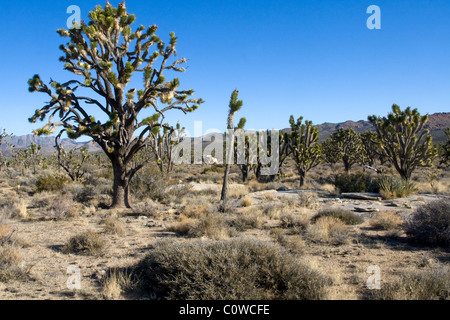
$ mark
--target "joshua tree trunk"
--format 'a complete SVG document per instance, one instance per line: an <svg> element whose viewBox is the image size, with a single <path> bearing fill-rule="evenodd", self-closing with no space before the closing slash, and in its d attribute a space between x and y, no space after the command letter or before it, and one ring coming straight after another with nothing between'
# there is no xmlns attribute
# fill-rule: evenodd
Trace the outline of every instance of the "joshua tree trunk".
<svg viewBox="0 0 450 320"><path fill-rule="evenodd" d="M121 160L115 160L112 162L114 175L113 188L113 196L112 207L117 208L130 208L129 197L128 199L129 193L129 184L130 178L127 176L126 167Z"/></svg>
<svg viewBox="0 0 450 320"><path fill-rule="evenodd" d="M298 172L299 172L300 180L300 187L303 187L305 183L306 176L306 172L303 170L299 169Z"/></svg>

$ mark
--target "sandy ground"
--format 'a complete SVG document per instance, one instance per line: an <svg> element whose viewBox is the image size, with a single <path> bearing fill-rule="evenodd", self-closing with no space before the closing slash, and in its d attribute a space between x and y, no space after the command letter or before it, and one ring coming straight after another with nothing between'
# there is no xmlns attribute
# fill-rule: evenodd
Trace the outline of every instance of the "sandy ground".
<svg viewBox="0 0 450 320"><path fill-rule="evenodd" d="M42 220L37 217L26 220L12 219L9 224L16 232L24 265L29 271L28 279L0 283L0 299L10 300L23 299L49 300L72 299L103 299L101 288L101 278L109 268L131 266L143 258L153 242L170 237L177 237L174 233L168 232L164 226L173 218L170 214L162 216L159 221L143 216L123 216L118 219L126 225L125 235L105 234L102 222L110 213L105 210L89 215L62 221ZM366 281L369 275L365 272L370 265L378 265L382 273L382 281L389 281L405 270L424 268L435 263L450 263L450 254L442 250L425 247L411 246L406 240L406 236L401 234L392 239L386 231L378 231L371 229L367 221L361 225L350 226L354 241L346 245L336 246L312 244L305 247L303 256L312 266L333 277L335 281L331 289L333 299L361 299L367 295ZM408 198L391 201L372 201L322 197L318 199L319 209L333 207L353 210L357 208L369 208L381 211L395 211L406 218L418 205L436 199L434 195L416 195ZM63 254L60 250L70 237L87 230L94 230L104 234L107 244L105 252L97 256ZM254 205L269 201L280 203L285 199L291 197L298 197L297 191L281 191L270 190L250 193ZM67 288L68 266L80 266L82 278L82 289L75 291ZM269 234L270 228L276 227L277 221L268 221L261 229L249 230L240 235L270 240ZM358 214L369 220L375 212L362 212ZM204 184L199 190L209 187Z"/></svg>

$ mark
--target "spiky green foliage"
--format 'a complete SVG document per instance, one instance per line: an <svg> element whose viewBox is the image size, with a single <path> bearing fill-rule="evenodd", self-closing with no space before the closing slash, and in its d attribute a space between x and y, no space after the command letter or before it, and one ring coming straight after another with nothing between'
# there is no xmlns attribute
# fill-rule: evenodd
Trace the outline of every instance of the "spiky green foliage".
<svg viewBox="0 0 450 320"><path fill-rule="evenodd" d="M450 128L447 128L445 131L446 136L447 134L447 139L446 144L444 144L441 148L441 164L445 164L448 165L450 160Z"/></svg>
<svg viewBox="0 0 450 320"><path fill-rule="evenodd" d="M362 163L371 166L373 166L376 160L376 159L381 157L381 151L379 145L378 138L376 133L372 131L367 131L361 134L360 134L362 145L364 149Z"/></svg>
<svg viewBox="0 0 450 320"><path fill-rule="evenodd" d="M364 158L364 149L360 135L352 129L350 128L345 129L341 128L336 132L332 134L329 140L324 144L323 153L325 153L327 159L333 163L337 162L342 161L346 172L349 172L352 166L357 163L362 163Z"/></svg>
<svg viewBox="0 0 450 320"><path fill-rule="evenodd" d="M317 127L313 126L311 121L306 121L302 123L304 117L300 117L295 121L293 116L291 115L289 120L291 131L287 137L289 147L296 165L297 170L300 176L300 186L304 185L307 172L319 164L321 161L322 146L318 143L319 133Z"/></svg>
<svg viewBox="0 0 450 320"><path fill-rule="evenodd" d="M392 112L386 117L369 116L368 119L375 127L383 154L393 165L403 179L409 180L413 171L420 166L431 166L433 160L437 156L438 152L437 148L433 146L432 137L424 127L428 120L428 115L421 116L417 109L412 109L408 107L403 112L397 104L392 105Z"/></svg>
<svg viewBox="0 0 450 320"><path fill-rule="evenodd" d="M61 29L57 32L63 37L68 38L68 42L60 47L64 54L60 59L64 64L64 69L79 77L63 83L52 81L48 87L37 74L28 81L30 92L43 92L51 97L50 102L36 112L29 120L34 122L48 118L48 124L34 133L39 135L52 133L59 127L68 134L69 138L76 139L83 135L91 137L100 146L111 161L114 171L114 187L113 206L128 206L128 185L135 173L142 168L143 162L131 166L134 155L152 139L151 133L163 127L166 112L170 110L179 110L186 113L196 110L203 100L190 98L194 93L193 89L185 90L179 89L180 83L177 77L166 81L165 72L184 72L186 68L180 67L187 62L185 58L172 58L177 56L176 48L178 39L172 31L167 45L156 35L157 25L152 25L147 28L143 26L133 27L136 17L128 13L123 1L116 9L107 2L104 7L98 6L89 13L89 23L81 22L81 27L68 30ZM88 112L87 105L98 107L104 114L105 121L95 121ZM143 77L142 89L127 88L133 76L140 73ZM80 89L93 94L87 96L81 95ZM158 113L159 117L148 117L149 113Z"/></svg>

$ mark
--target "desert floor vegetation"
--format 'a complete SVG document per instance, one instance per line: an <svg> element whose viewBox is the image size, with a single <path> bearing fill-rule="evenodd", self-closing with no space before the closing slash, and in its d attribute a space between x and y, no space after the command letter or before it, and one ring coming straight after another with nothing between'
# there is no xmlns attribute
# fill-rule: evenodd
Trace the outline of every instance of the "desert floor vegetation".
<svg viewBox="0 0 450 320"><path fill-rule="evenodd" d="M161 299L196 298L200 299L233 298L292 299L445 299L448 295L448 262L450 258L448 243L448 193L440 187L448 183L450 176L446 171L441 172L431 189L419 171L411 180L417 191L408 196L367 200L345 198L334 185L334 170L314 168L307 183L300 189L294 174L278 177L272 182L260 182L253 176L244 184L240 181L238 169L231 166L229 208L225 213L219 210L220 184L211 182L209 166L178 167L164 179L147 177L156 174L154 169L146 171L134 187L138 192L132 199L132 209L108 209L111 199L110 180L102 169L92 170L91 175L101 180L103 184L93 191L89 182L65 182L63 187L53 190L31 175L19 176L26 189L14 188L16 175L5 176L2 180L0 206L0 295L2 299ZM382 270L381 289L374 291L367 288L367 267L376 265ZM81 271L81 290L67 289L67 267L77 265ZM263 283L258 282L264 272L273 268L279 271ZM146 193L145 188L150 188L159 180L159 189ZM206 277L212 280L207 284L200 281ZM162 277L169 272L173 273L171 277ZM214 267L207 263L214 260ZM197 273L191 273L195 265Z"/></svg>

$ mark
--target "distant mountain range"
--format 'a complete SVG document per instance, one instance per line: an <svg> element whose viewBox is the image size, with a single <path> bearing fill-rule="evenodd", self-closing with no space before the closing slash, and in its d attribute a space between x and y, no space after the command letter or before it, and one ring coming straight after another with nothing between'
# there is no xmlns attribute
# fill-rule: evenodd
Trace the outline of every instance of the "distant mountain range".
<svg viewBox="0 0 450 320"><path fill-rule="evenodd" d="M4 139L9 143L15 146L16 149L28 148L33 143L41 146L43 155L50 155L54 153L55 149L54 147L55 143L54 137L38 137L31 135L18 136L14 136ZM324 123L315 126L319 129L319 141L324 141L333 133L342 128L351 128L360 133L367 131L372 131L375 129L369 121L362 120L358 121L348 121L340 123ZM425 128L430 130L434 143L439 144L446 142L446 136L444 132L446 128L450 127L450 112L445 113L436 113L429 115L429 120L425 127ZM62 139L63 147L67 150L74 148L80 148L84 146L88 148L89 152L97 152L102 150L94 141L86 142L79 142L68 139ZM1 148L2 153L6 156L11 155L11 148L7 147L4 143Z"/></svg>
<svg viewBox="0 0 450 320"><path fill-rule="evenodd" d="M322 141L326 140L330 135L336 131L341 128L350 128L354 129L357 133L362 133L366 131L375 131L374 127L369 121L361 120L356 122L352 121L348 121L341 123L324 123L316 126L319 131L319 140ZM429 115L429 119L427 123L424 127L430 131L430 133L433 137L433 141L436 145L442 143L446 141L446 136L444 132L446 128L450 127L450 112L445 113L435 113Z"/></svg>

